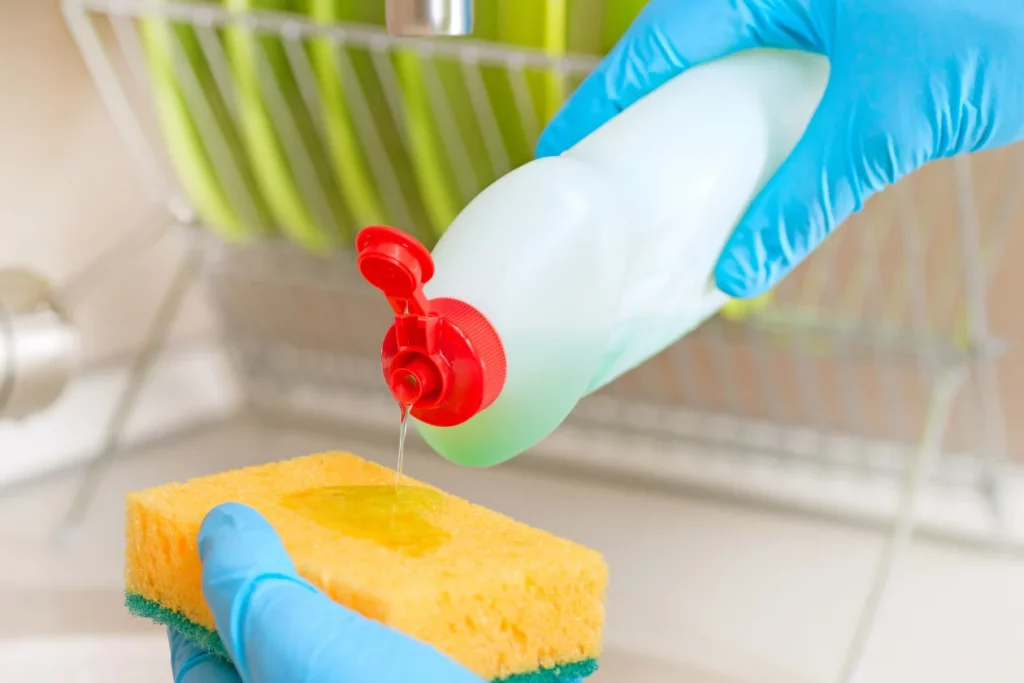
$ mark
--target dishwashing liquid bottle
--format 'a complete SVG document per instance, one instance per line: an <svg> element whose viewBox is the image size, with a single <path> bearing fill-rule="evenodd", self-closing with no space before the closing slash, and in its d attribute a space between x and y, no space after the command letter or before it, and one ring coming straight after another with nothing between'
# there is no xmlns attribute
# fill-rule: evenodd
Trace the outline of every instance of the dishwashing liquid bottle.
<svg viewBox="0 0 1024 683"><path fill-rule="evenodd" d="M533 160L499 179L477 196L456 218L431 253L406 233L387 227L367 227L357 236L358 266L364 277L386 295L396 315L382 345L383 376L400 404L408 406L419 431L431 447L450 461L467 466L490 466L506 460L537 444L559 426L579 400L671 345L715 313L729 298L713 286L712 272L722 248L749 203L797 143L822 96L829 74L825 57L794 51L760 49L739 53L686 71L632 105L560 156Z"/></svg>

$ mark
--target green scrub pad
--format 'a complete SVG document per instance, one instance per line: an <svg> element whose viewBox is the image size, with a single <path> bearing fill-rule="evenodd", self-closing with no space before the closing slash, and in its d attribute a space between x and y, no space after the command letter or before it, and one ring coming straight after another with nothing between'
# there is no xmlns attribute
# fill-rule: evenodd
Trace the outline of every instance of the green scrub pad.
<svg viewBox="0 0 1024 683"><path fill-rule="evenodd" d="M157 623L174 629L195 646L229 663L231 660L218 634L189 620L185 617L139 595L128 592L126 596L126 607L133 615L151 620ZM598 665L596 660L590 659L557 667L495 680L493 683L567 683L585 678L596 672Z"/></svg>

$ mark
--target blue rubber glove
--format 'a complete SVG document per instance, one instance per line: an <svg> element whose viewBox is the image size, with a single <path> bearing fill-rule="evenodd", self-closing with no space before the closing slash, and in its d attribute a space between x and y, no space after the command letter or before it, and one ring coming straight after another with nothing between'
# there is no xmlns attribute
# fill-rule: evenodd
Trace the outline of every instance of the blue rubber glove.
<svg viewBox="0 0 1024 683"><path fill-rule="evenodd" d="M745 49L767 47L802 50L827 55L831 64L830 80L822 100L801 141L751 204L727 245L714 272L719 289L737 298L761 295L813 251L824 238L875 193L929 161L962 153L999 147L1024 138L1024 0L651 0L618 44L575 93L541 136L537 156L558 155L633 102L689 67Z"/></svg>
<svg viewBox="0 0 1024 683"><path fill-rule="evenodd" d="M203 565L203 591L215 617L218 631L236 666L231 666L193 647L174 631L169 632L174 683L454 683L482 683L481 679L432 648L336 604L298 574L273 528L253 509L237 504L228 504L212 510L203 523L199 538L199 550Z"/></svg>

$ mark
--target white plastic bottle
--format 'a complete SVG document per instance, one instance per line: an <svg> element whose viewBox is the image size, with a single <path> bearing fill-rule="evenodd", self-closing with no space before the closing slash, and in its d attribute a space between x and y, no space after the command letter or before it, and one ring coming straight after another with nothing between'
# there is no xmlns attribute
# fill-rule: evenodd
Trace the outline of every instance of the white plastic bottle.
<svg viewBox="0 0 1024 683"><path fill-rule="evenodd" d="M358 241L360 268L369 281L387 293L396 311L396 324L387 335L382 360L386 378L399 401L408 404L422 436L442 456L461 465L486 466L505 461L543 440L566 418L579 400L674 343L716 312L728 299L713 286L712 272L722 247L752 199L799 140L824 91L829 72L826 58L801 52L760 49L737 54L687 71L631 106L561 156L534 160L494 182L460 213L430 255L410 237L386 228L366 228Z"/></svg>

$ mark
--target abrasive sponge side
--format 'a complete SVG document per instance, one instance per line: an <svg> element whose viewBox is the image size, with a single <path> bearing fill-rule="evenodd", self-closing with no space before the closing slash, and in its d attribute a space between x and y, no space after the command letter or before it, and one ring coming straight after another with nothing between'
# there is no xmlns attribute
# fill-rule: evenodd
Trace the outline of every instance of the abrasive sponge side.
<svg viewBox="0 0 1024 683"><path fill-rule="evenodd" d="M215 505L234 501L256 508L277 531L300 573L337 602L430 644L488 680L521 683L559 683L587 676L594 671L601 648L607 568L599 553L403 477L401 493L412 493L413 507L390 505L385 524L371 494L394 485L395 472L348 454L330 453L238 470L134 493L127 498L126 591L131 612L176 627L201 648L225 655L201 589L201 569L196 541L203 518Z"/></svg>

